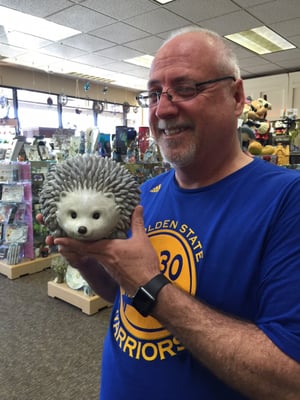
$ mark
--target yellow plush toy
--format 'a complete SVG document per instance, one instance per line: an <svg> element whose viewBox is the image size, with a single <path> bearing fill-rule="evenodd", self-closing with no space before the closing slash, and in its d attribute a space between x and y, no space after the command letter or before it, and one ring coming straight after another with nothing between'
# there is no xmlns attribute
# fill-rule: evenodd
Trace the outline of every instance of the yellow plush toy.
<svg viewBox="0 0 300 400"><path fill-rule="evenodd" d="M272 104L264 98L259 98L252 100L245 104L244 109L242 114L243 124L249 126L254 131L256 139L264 144L266 144L269 138L270 124L266 119L268 111L272 109Z"/></svg>

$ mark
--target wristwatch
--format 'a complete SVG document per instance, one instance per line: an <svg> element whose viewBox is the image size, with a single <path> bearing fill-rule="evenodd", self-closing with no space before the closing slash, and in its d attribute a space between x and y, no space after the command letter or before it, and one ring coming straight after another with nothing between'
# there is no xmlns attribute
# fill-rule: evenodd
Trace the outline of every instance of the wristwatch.
<svg viewBox="0 0 300 400"><path fill-rule="evenodd" d="M139 287L137 291L132 300L131 304L143 317L147 317L152 311L155 305L159 291L167 284L171 283L169 279L168 279L161 273L153 278L145 285Z"/></svg>

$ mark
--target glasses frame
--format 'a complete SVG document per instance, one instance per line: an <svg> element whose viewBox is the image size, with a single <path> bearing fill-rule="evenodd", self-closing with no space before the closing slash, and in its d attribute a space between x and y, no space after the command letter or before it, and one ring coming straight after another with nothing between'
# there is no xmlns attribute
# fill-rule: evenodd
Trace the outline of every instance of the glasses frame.
<svg viewBox="0 0 300 400"><path fill-rule="evenodd" d="M231 79L235 82L236 78L233 76L224 76L218 78L205 81L199 82L194 83L195 92L192 96L178 100L173 101L173 96L168 92L171 90L176 91L175 89L169 88L165 91L157 91L159 90L147 91L141 92L137 97L136 95L136 99L139 105L143 108L150 108L154 107L158 105L161 97L162 95L166 95L168 99L171 103L175 103L187 101L191 99L196 97L200 92L199 87L209 84ZM149 94L153 95L155 94L158 100L154 103L148 104L143 103L143 100L148 100L150 96L149 95ZM185 86L189 86L188 84Z"/></svg>

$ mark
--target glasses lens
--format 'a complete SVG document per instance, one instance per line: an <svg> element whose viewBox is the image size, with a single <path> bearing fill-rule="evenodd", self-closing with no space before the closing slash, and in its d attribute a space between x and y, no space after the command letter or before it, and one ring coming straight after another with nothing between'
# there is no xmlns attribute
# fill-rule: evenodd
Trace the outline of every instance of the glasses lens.
<svg viewBox="0 0 300 400"><path fill-rule="evenodd" d="M149 107L149 93L147 92L143 92L139 94L136 98L136 101L137 99L139 105L143 108L145 108Z"/></svg>
<svg viewBox="0 0 300 400"><path fill-rule="evenodd" d="M156 106L157 105L162 94L167 95L167 97L171 102L178 102L187 100L192 98L196 96L197 92L197 88L195 86L187 85L181 85L173 88L169 88L166 92L156 92L158 91L144 92L140 93L136 98L140 106L144 108Z"/></svg>
<svg viewBox="0 0 300 400"><path fill-rule="evenodd" d="M144 108L156 106L158 102L161 95L160 93L155 91L150 91L152 92L143 92L139 94L136 98L138 102L139 105Z"/></svg>
<svg viewBox="0 0 300 400"><path fill-rule="evenodd" d="M175 102L183 101L193 97L197 94L197 91L195 86L182 85L176 87L172 90L169 91L172 96L172 101Z"/></svg>

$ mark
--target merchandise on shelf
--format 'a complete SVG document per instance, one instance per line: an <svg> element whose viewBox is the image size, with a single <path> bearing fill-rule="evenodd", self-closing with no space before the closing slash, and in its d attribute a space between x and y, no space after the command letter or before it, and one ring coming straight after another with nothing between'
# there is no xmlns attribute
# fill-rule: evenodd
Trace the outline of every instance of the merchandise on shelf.
<svg viewBox="0 0 300 400"><path fill-rule="evenodd" d="M33 242L32 205L32 195L30 173L30 163L24 163L0 161L0 187L1 191L0 204L0 228L1 234L0 259L4 260L9 264L18 264L23 258L34 259Z"/></svg>

